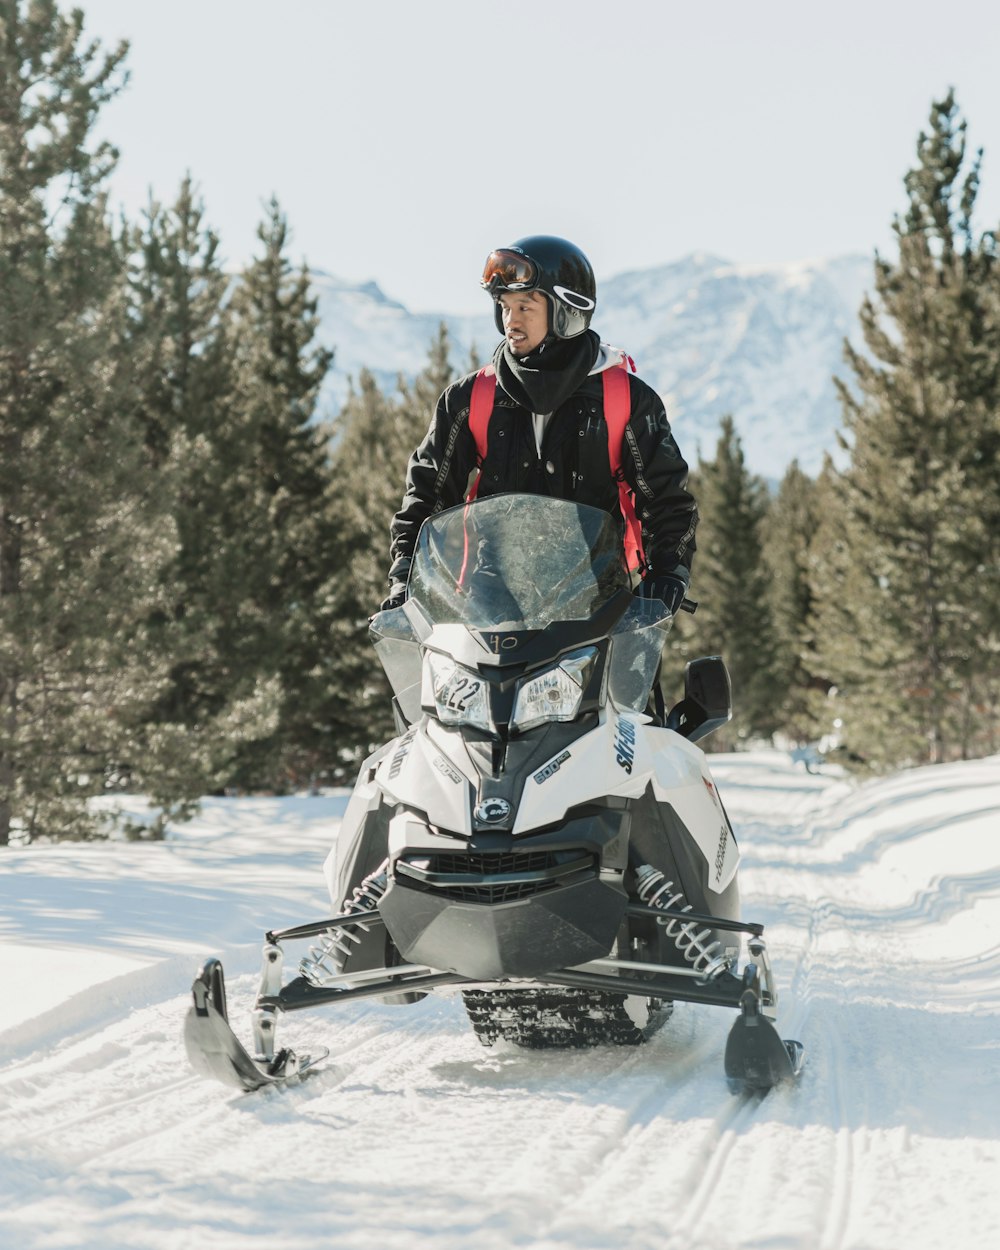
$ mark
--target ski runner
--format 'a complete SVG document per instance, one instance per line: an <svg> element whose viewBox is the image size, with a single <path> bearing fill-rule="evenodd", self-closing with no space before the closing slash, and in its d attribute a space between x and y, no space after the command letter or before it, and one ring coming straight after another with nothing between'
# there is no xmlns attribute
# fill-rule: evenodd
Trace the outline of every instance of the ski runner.
<svg viewBox="0 0 1000 1250"><path fill-rule="evenodd" d="M675 613L687 591L698 515L695 501L687 489L688 467L673 436L663 405L654 390L627 369L631 362L625 353L602 342L590 324L596 305L596 281L588 258L574 244L555 236L535 235L489 253L480 283L494 301L495 322L503 338L492 356L496 382L482 457L469 420L476 374L469 374L448 387L438 400L428 434L409 460L404 498L391 526L390 588L381 610L397 607L405 600L408 575L419 529L426 517L466 499L476 467L481 470L474 486L480 498L506 491L558 496L620 515L619 485L613 476L602 372L624 365L630 405L620 449L620 476L632 497L641 533L638 594L660 599Z"/></svg>

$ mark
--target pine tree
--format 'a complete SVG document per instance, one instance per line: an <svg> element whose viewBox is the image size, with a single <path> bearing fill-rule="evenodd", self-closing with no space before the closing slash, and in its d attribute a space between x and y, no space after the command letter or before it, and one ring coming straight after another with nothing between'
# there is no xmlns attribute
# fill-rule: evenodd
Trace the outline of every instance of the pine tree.
<svg viewBox="0 0 1000 1250"><path fill-rule="evenodd" d="M692 626L680 626L684 633L693 633L696 654L720 654L725 659L732 681L734 714L732 722L713 739L714 749L731 749L753 737L768 736L778 727L777 704L783 694L776 671L775 650L768 592L768 575L762 559L762 527L769 505L766 484L747 470L740 440L731 417L724 417L714 460L702 463L692 478L692 489L698 501L700 519L693 591L699 607Z"/></svg>
<svg viewBox="0 0 1000 1250"><path fill-rule="evenodd" d="M1000 323L997 319L997 246L994 232L975 237L971 220L978 190L981 153L967 165L965 127L951 93L931 108L929 132L919 135L916 166L905 176L908 210L894 224L899 260L875 256L875 298L864 301L860 319L868 354L845 348L856 389L840 384L851 461L837 485L854 554L841 570L841 584L827 587L818 621L828 666L844 700L846 726L857 753L873 765L938 761L970 753L995 734L1000 642L1000 473L998 469L1000 394ZM841 614L850 574L859 609L853 633L859 661L837 669L835 631L827 617Z"/></svg>
<svg viewBox="0 0 1000 1250"><path fill-rule="evenodd" d="M429 346L427 364L411 385L402 377L399 384L400 427L398 433L407 439L405 456L400 450L397 454L404 470L412 452L426 431L430 416L442 392L456 377L450 361L451 347L446 323L440 322L436 336ZM470 355L470 371L477 369L474 350Z"/></svg>
<svg viewBox="0 0 1000 1250"><path fill-rule="evenodd" d="M110 228L104 188L116 155L109 145L92 143L91 131L99 110L122 86L124 45L107 54L82 42L82 13L62 15L51 0L0 0L0 380L0 844L11 838L91 834L99 821L85 801L108 787L142 750L140 709L156 696L164 676L155 624L166 591L161 575L173 552L174 531L159 506L142 433L129 411L129 378L122 365L127 311L124 250Z"/></svg>
<svg viewBox="0 0 1000 1250"><path fill-rule="evenodd" d="M900 747L892 706L877 702L868 709L863 720L851 711L851 692L861 687L870 668L892 668L895 640L883 627L883 596L865 557L867 546L865 533L850 509L843 476L828 455L816 483L815 499L818 522L810 540L808 554L811 607L806 624L807 666L813 677L808 705L825 752L860 767L878 760L889 761Z"/></svg>
<svg viewBox="0 0 1000 1250"><path fill-rule="evenodd" d="M814 715L816 689L825 694L828 685L815 670L811 620L813 609L813 591L810 576L811 546L820 522L816 484L794 460L786 471L776 496L771 502L762 529L762 555L768 574L768 591L775 648L775 695L781 699L776 708L781 732L795 743L803 744L817 737Z"/></svg>
<svg viewBox="0 0 1000 1250"><path fill-rule="evenodd" d="M388 592L389 527L402 499L408 458L426 433L437 396L453 379L446 328L442 325L429 353L427 366L411 386L402 383L395 399L382 394L371 374L363 370L338 419L334 469L340 576L336 580L336 622L333 635L336 672L331 703L332 735L338 746L338 780L346 779L369 750L393 735L391 691L368 639L367 621Z"/></svg>
<svg viewBox="0 0 1000 1250"><path fill-rule="evenodd" d="M233 348L226 302L231 281L221 266L218 235L204 223L204 208L189 177L184 178L175 202L167 208L152 200L146 210L141 228L133 233L132 302L129 351L135 379L137 414L145 427L147 442L157 465L165 465L173 454L183 457L190 473L195 440L209 438L220 422L219 406L229 404L233 384Z"/></svg>
<svg viewBox="0 0 1000 1250"><path fill-rule="evenodd" d="M306 266L294 271L288 258L289 224L273 198L258 232L262 253L243 271L233 295L237 421L234 426L243 449L235 449L226 489L239 527L230 535L233 559L239 563L245 612L230 618L226 651L251 673L276 679L281 694L277 722L269 736L243 749L239 776L247 783L279 785L305 782L320 772L330 748L326 711L334 598L330 583L336 569L337 553L327 429L314 421L320 388L333 354L315 341L319 320Z"/></svg>
<svg viewBox="0 0 1000 1250"><path fill-rule="evenodd" d="M334 510L338 536L337 578L334 586L336 622L330 639L336 675L331 683L331 732L337 755L337 780L345 780L374 745L392 736L391 692L368 639L367 622L387 593L388 527L404 491L397 464L397 406L379 388L372 374L363 369L336 421L337 439L333 462L336 501Z"/></svg>
<svg viewBox="0 0 1000 1250"><path fill-rule="evenodd" d="M220 267L217 236L203 224L203 209L187 179L169 210L152 205L136 249L132 356L138 363L138 411L167 490L171 482L180 543L174 574L179 591L173 608L174 656L171 685L151 714L165 742L173 727L186 731L190 757L176 761L190 784L277 788L310 780L320 766L329 739L320 714L329 634L334 534L326 431L313 420L319 390L332 354L314 344L318 321L306 269L294 273L286 256L289 226L273 199L258 232L262 251L235 280Z"/></svg>
<svg viewBox="0 0 1000 1250"><path fill-rule="evenodd" d="M172 588L170 606L161 618L162 652L170 661L170 678L145 716L151 750L141 771L146 789L163 801L188 800L222 785L229 778L234 756L246 740L271 732L274 716L275 693L243 679L228 643L228 621L241 599L240 565L232 556L233 534L243 532L243 520L232 516L232 472L247 449L236 404L235 341L228 295L233 282L220 265L218 236L204 224L204 209L188 177L171 206L150 203L141 228L132 237L131 306L128 345L134 409L156 472L159 495L168 505L179 537L175 557L165 575Z"/></svg>

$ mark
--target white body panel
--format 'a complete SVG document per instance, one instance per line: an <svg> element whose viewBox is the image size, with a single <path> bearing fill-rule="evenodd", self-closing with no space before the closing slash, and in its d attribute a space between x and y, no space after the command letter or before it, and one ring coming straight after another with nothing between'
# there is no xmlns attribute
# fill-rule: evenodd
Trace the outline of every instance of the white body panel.
<svg viewBox="0 0 1000 1250"><path fill-rule="evenodd" d="M421 726L412 728L391 744L392 748L381 760L375 778L389 803L401 803L426 813L429 823L468 837L472 834L472 799L475 793L477 774L460 735L455 732L446 732L436 721L425 721Z"/></svg>
<svg viewBox="0 0 1000 1250"><path fill-rule="evenodd" d="M558 824L572 807L608 796L638 799L650 785L656 801L669 804L692 835L709 865L707 886L717 894L725 890L737 872L739 852L701 750L671 730L656 727L641 713L621 712L610 705L601 712L598 726L528 774L512 832L518 838L529 837L533 830ZM339 843L327 861L326 872L335 906L340 906L335 892L340 866L347 860L366 813L378 805L380 792L387 803L426 814L427 821L403 811L390 823L390 850L413 845L442 848L455 840L435 833L429 825L465 839L472 836L472 809L476 801L478 775L460 734L428 719L385 746L367 761L342 823Z"/></svg>
<svg viewBox="0 0 1000 1250"><path fill-rule="evenodd" d="M564 819L568 810L590 798L609 796L639 798L651 783L656 801L669 803L692 835L709 863L708 887L720 894L735 876L739 861L739 852L710 775L703 751L673 731L652 725L648 717L640 713L619 712L610 705L602 711L599 726L540 767L526 783L514 828L515 837Z"/></svg>
<svg viewBox="0 0 1000 1250"><path fill-rule="evenodd" d="M615 796L637 798L644 792L646 782L634 768L626 769L617 762L618 751L614 740L618 716L609 708L601 711L599 726L546 762L527 779L513 831L517 837L539 827L553 824L563 819L570 808L595 797ZM636 729L644 718L635 715L629 719L630 728Z"/></svg>
<svg viewBox="0 0 1000 1250"><path fill-rule="evenodd" d="M341 866L346 861L361 830L367 813L378 808L382 795L381 789L369 775L376 762L393 746L391 742L378 750L364 762L340 826L337 837L324 863L324 875L334 910L338 912L344 900L340 895L339 885Z"/></svg>

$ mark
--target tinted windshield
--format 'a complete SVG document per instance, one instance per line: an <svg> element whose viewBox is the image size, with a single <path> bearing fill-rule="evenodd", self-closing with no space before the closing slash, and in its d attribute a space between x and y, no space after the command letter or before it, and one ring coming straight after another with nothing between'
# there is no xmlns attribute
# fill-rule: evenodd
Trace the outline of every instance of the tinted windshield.
<svg viewBox="0 0 1000 1250"><path fill-rule="evenodd" d="M558 499L532 495L500 495L458 506L428 519L421 529L410 578L410 593L434 624L457 622L473 628L542 629L554 621L587 620L619 590L628 587L621 537L611 516L601 510Z"/></svg>

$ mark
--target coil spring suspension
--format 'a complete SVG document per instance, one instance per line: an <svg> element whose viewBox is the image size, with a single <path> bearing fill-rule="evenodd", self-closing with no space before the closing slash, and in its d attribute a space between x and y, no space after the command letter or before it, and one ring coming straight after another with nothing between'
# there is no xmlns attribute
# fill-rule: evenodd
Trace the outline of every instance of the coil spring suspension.
<svg viewBox="0 0 1000 1250"><path fill-rule="evenodd" d="M718 952L722 944L718 941L705 942L712 932L707 928L700 931L696 922L683 923L676 919L659 918L658 923L663 927L684 959L707 980L715 978L728 968L729 960ZM688 912L692 910L682 891L666 878L664 873L644 863L636 871L637 894L646 905L655 910L677 910Z"/></svg>
<svg viewBox="0 0 1000 1250"><path fill-rule="evenodd" d="M337 926L328 929L317 945L311 946L299 965L300 974L313 985L319 987L329 984L343 974L344 966L353 946L361 941L359 929L364 929L363 923ZM387 888L388 859L357 886L341 908L344 913L358 913L360 918L366 912L376 910L380 900Z"/></svg>

